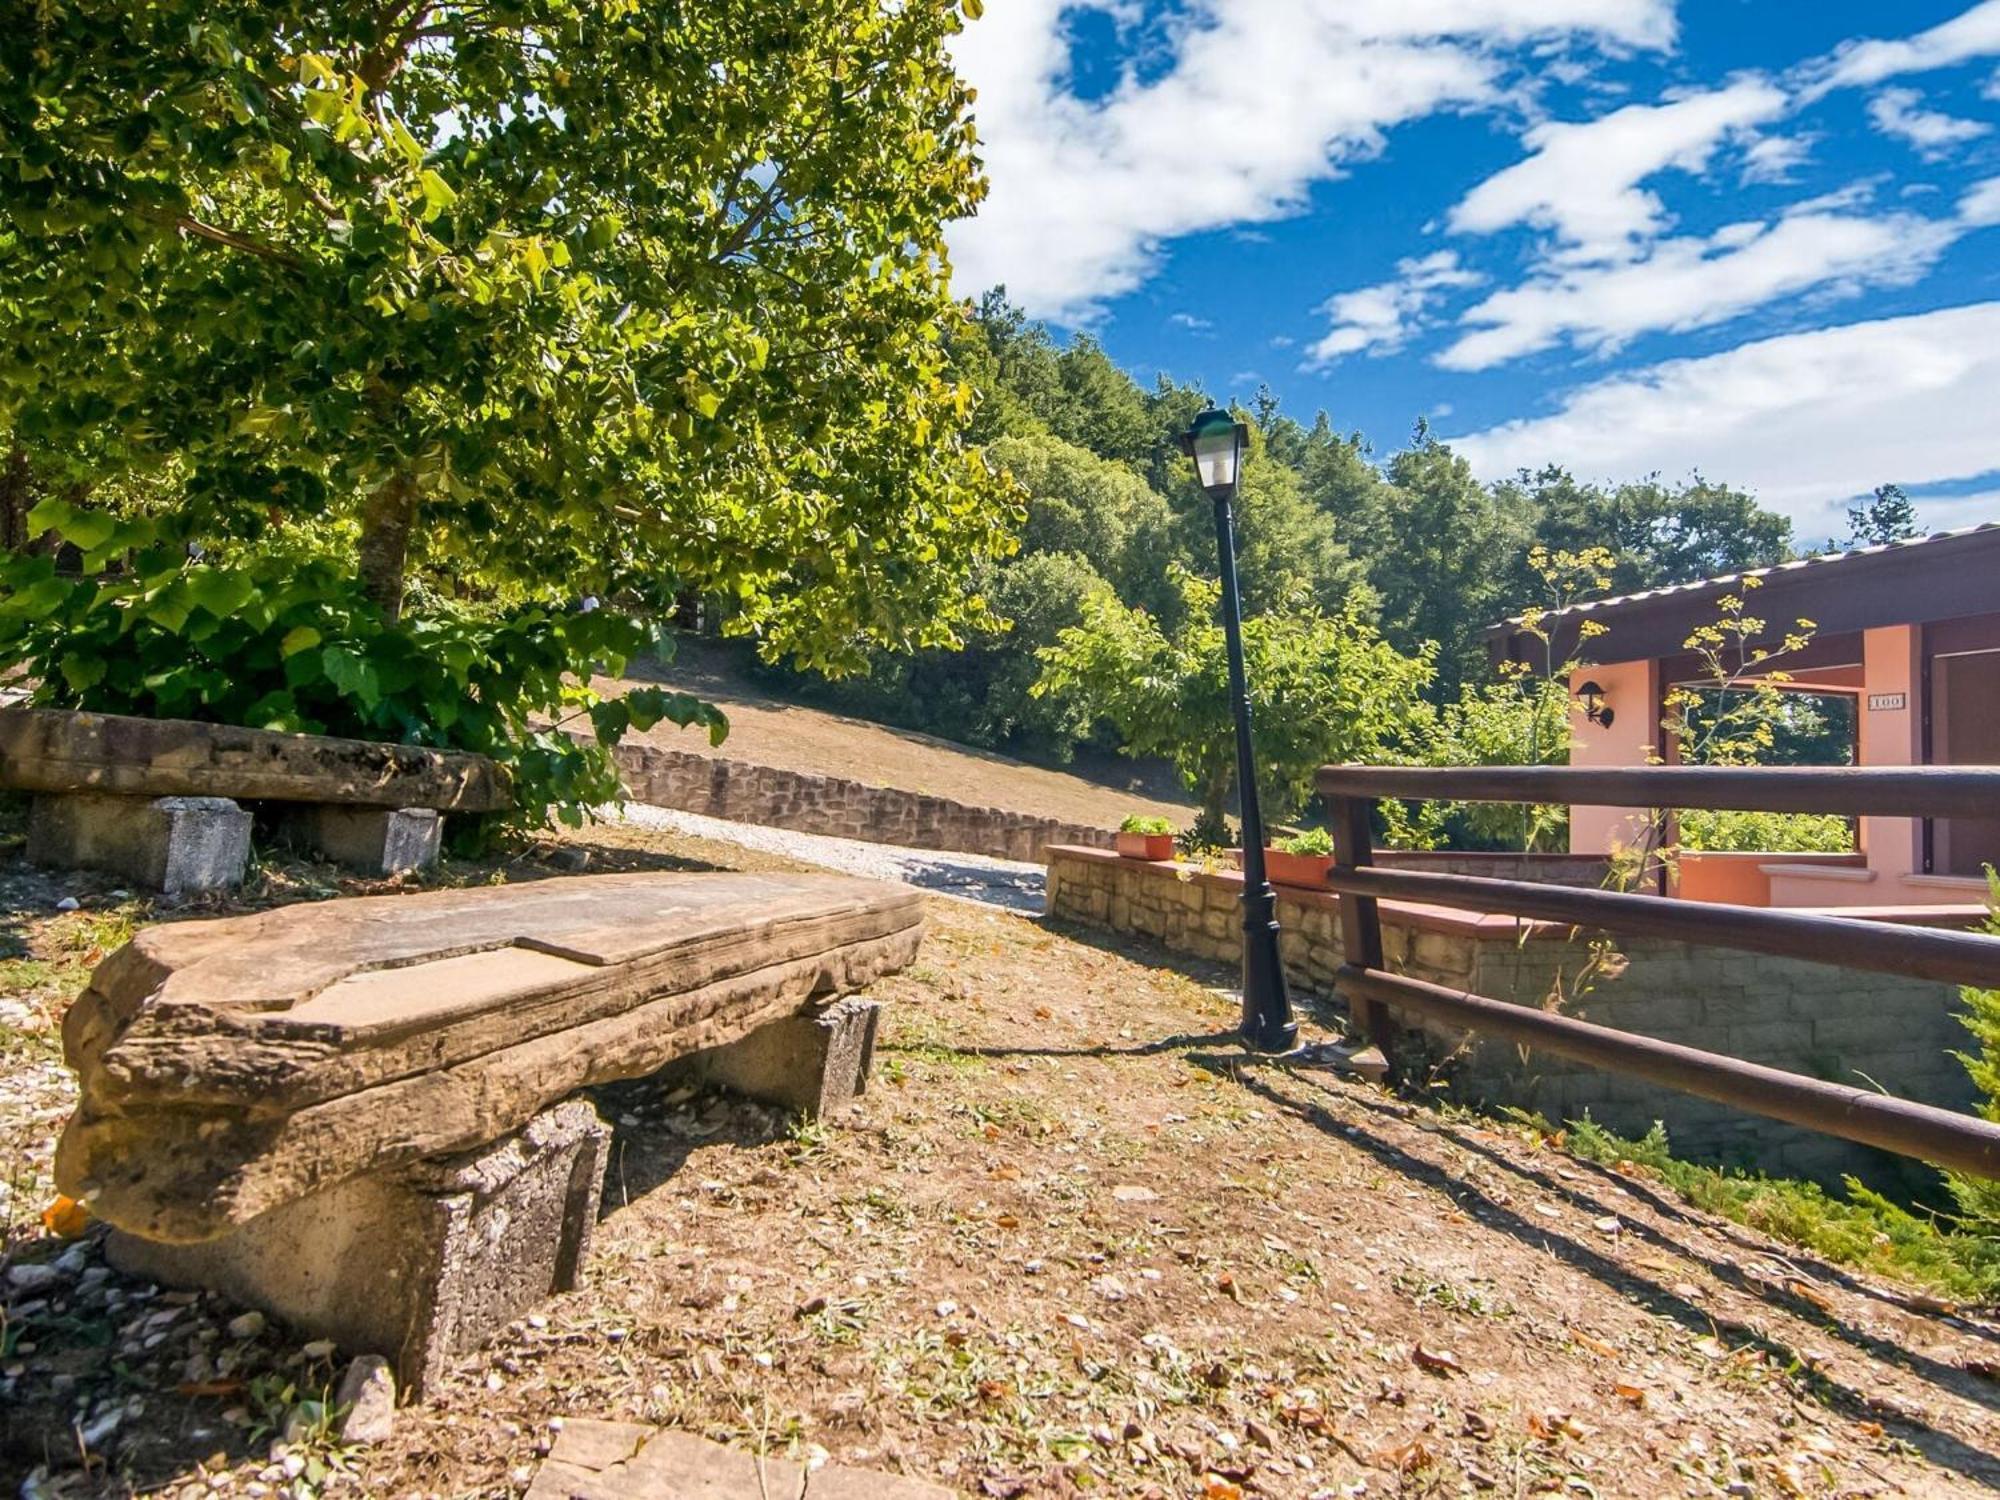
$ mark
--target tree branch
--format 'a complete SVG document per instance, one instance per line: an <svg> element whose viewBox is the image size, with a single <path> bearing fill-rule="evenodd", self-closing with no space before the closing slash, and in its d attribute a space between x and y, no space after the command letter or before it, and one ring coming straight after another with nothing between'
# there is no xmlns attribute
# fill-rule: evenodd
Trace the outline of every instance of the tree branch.
<svg viewBox="0 0 2000 1500"><path fill-rule="evenodd" d="M184 232L265 260L295 268L303 263L288 252L194 218L188 215L179 215L172 218L173 225Z"/></svg>

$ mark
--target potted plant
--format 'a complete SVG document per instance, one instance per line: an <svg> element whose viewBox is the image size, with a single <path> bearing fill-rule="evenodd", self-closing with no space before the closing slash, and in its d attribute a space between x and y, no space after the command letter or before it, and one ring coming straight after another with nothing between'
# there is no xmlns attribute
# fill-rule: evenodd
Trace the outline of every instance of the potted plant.
<svg viewBox="0 0 2000 1500"><path fill-rule="evenodd" d="M1164 816L1131 815L1124 819L1116 838L1116 851L1122 857L1153 861L1172 860L1174 853L1174 842L1171 824Z"/></svg>
<svg viewBox="0 0 2000 1500"><path fill-rule="evenodd" d="M1328 873L1333 863L1333 846L1329 832L1320 827L1279 839L1265 849L1266 875L1273 884L1319 888L1325 886Z"/></svg>

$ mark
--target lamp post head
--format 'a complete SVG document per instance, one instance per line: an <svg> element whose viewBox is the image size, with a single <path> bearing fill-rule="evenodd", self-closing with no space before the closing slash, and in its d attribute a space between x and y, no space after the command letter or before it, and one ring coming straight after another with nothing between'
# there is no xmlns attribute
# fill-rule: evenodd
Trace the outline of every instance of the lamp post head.
<svg viewBox="0 0 2000 1500"><path fill-rule="evenodd" d="M1242 462L1249 445L1249 427L1221 409L1210 408L1198 414L1180 440L1182 450L1194 461L1199 484L1212 499L1223 499L1234 495L1240 479Z"/></svg>

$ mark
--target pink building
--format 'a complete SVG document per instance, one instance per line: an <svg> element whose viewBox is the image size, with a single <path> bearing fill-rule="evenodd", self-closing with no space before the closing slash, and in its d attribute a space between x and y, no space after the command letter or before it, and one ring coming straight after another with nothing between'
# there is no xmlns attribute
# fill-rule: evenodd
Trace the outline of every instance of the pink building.
<svg viewBox="0 0 2000 1500"><path fill-rule="evenodd" d="M1765 643L1773 647L1800 617L1816 627L1806 649L1781 660L1792 690L1848 697L1855 703L1856 765L2000 765L2000 525L1990 525L1759 570L1745 613L1768 621ZM1852 854L1798 854L1781 851L1686 855L1680 860L1679 894L1692 899L1800 907L1936 905L1980 900L1985 892L1984 867L2000 864L2000 807L1977 819L1863 818ZM1662 701L1675 684L1702 685L1703 665L1685 646L1691 630L1718 619L1718 600L1741 589L1740 574L1581 604L1545 617L1556 661L1580 660L1571 691L1595 684L1601 713L1575 719L1573 765L1640 765L1673 758L1674 748L1663 728ZM1632 814L1618 808L1571 807L1571 849L1599 854L1630 838ZM1544 645L1510 620L1489 633L1494 657L1541 664ZM1583 621L1600 621L1606 633L1580 639Z"/></svg>

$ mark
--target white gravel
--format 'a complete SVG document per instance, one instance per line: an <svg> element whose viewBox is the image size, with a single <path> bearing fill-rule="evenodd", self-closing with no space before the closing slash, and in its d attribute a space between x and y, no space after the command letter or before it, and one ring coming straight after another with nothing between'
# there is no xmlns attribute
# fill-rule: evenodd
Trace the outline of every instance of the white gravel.
<svg viewBox="0 0 2000 1500"><path fill-rule="evenodd" d="M606 817L633 825L720 840L858 876L901 881L923 890L1035 916L1044 910L1045 870L1041 865L953 851L921 850L733 822L673 809L634 803L607 812Z"/></svg>

